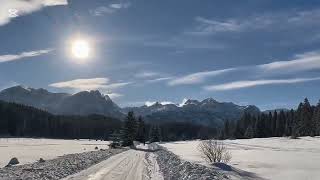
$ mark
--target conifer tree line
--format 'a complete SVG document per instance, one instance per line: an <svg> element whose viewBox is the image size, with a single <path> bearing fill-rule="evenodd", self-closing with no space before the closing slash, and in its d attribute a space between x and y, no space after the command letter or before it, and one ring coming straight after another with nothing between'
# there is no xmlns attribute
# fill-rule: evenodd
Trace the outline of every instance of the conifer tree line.
<svg viewBox="0 0 320 180"><path fill-rule="evenodd" d="M161 141L161 139L160 130L158 126L152 125L153 126L148 125L149 129L148 132L146 125L140 115L137 119L135 116L133 112L128 112L128 114L125 120L124 120L122 129L120 131L120 136L119 140L121 140L121 145L124 146L131 146L133 145L133 141L138 141L144 143L147 141L152 142L157 142ZM149 133L150 135L147 134Z"/></svg>
<svg viewBox="0 0 320 180"><path fill-rule="evenodd" d="M258 115L253 115L245 113L240 120L235 122L225 121L223 129L218 137L222 139L233 138L261 138L274 137L291 136L292 138L296 138L300 136L313 136L320 135L320 102L315 106L311 106L307 98L305 98L304 102L301 102L296 110L284 111L285 110L271 112L267 113L261 113Z"/></svg>
<svg viewBox="0 0 320 180"><path fill-rule="evenodd" d="M124 138L122 132L130 132L127 143L131 143L132 140L136 140L141 142L148 141L175 141L179 140L204 139L215 136L216 130L217 129L204 126L180 122L174 122L157 124L147 123L140 117L135 117L133 113L129 114L126 119L121 120L100 115L76 116L54 115L45 111L32 107L19 104L0 101L0 137L36 137L68 139L95 139L120 141Z"/></svg>
<svg viewBox="0 0 320 180"><path fill-rule="evenodd" d="M150 143L154 142L167 141L191 140L194 139L208 139L216 137L217 132L217 128L209 127L190 123L176 122L167 122L155 124L147 123L144 122L141 116L135 117L134 112L129 112L125 119L123 123L123 127L121 128L120 132L113 132L111 140L125 146L129 146L133 145L133 141L138 141L144 143L147 141Z"/></svg>
<svg viewBox="0 0 320 180"><path fill-rule="evenodd" d="M32 107L14 103L9 103L0 101L0 136L13 137L45 137L52 138L75 139L103 139L107 140L110 135L114 129L120 129L122 124L118 119L111 118L99 115L79 116L71 116L53 115L45 111L37 109Z"/></svg>

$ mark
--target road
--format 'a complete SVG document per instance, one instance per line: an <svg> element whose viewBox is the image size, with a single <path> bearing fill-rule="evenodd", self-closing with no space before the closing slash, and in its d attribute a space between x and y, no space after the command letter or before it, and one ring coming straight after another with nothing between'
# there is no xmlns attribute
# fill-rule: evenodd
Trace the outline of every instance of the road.
<svg viewBox="0 0 320 180"><path fill-rule="evenodd" d="M97 164L89 168L71 176L64 178L64 180L164 180L160 172L159 173L159 168L157 163L155 154L151 153L150 152L146 158L146 152L144 151L133 150L129 150L122 153L113 156L108 159Z"/></svg>

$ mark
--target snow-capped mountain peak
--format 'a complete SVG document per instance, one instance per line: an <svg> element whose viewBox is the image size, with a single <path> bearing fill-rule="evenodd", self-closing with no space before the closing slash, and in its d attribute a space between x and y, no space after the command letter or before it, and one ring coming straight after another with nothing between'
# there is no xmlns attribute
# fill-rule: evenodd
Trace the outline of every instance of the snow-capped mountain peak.
<svg viewBox="0 0 320 180"><path fill-rule="evenodd" d="M219 102L212 98L206 98L208 99L203 99L205 100L201 101L201 104L215 104Z"/></svg>
<svg viewBox="0 0 320 180"><path fill-rule="evenodd" d="M184 104L185 105L198 105L201 103L197 100L188 99Z"/></svg>

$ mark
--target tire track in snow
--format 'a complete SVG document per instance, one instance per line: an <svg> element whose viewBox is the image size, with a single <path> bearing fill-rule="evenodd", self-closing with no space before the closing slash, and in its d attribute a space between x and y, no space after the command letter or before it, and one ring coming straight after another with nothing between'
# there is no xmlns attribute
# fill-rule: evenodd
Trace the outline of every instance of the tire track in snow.
<svg viewBox="0 0 320 180"><path fill-rule="evenodd" d="M128 150L128 151L115 155L104 161L87 169L76 174L68 177L63 180L152 180L150 179L161 180L158 178L153 177L159 177L159 175L148 175L148 169L153 168L154 162L152 164L148 163L145 157L147 152L132 150Z"/></svg>

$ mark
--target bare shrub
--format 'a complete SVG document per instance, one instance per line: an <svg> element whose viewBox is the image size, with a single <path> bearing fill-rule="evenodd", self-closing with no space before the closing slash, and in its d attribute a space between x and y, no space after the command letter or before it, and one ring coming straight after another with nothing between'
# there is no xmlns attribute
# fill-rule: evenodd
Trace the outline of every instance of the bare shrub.
<svg viewBox="0 0 320 180"><path fill-rule="evenodd" d="M198 149L199 150L201 154L203 159L210 163L219 162L227 163L231 160L232 156L230 152L229 152L227 148L222 141L214 140L206 140L204 141L203 141L199 144Z"/></svg>
<svg viewBox="0 0 320 180"><path fill-rule="evenodd" d="M19 164L19 162L17 158L15 157L13 158L9 161L8 165L14 165Z"/></svg>

